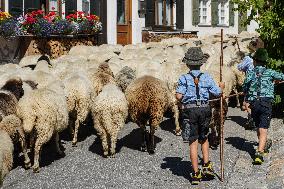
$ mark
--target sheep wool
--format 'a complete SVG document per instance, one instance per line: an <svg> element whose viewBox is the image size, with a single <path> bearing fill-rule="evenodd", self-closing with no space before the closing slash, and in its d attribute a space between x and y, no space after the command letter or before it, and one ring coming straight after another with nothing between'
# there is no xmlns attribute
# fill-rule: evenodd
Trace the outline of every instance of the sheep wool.
<svg viewBox="0 0 284 189"><path fill-rule="evenodd" d="M175 119L175 123L178 124L178 109L173 98L172 99L172 94L170 90L169 90L164 82L158 79L151 76L144 76L133 81L127 88L125 93L129 106L129 111L130 117L133 122L137 123L139 127L143 130L143 140L141 150L144 151L146 150L146 143L145 139L146 133L146 125L149 120L150 126L150 143L149 152L153 154L155 150L154 143L154 136L155 130L159 125L162 122L164 113L170 108L174 113Z"/></svg>
<svg viewBox="0 0 284 189"><path fill-rule="evenodd" d="M17 115L22 121L23 128L26 133L31 133L35 128L36 132L35 143L34 152L35 150L34 159L34 163L33 168L34 172L39 172L39 156L42 145L49 141L53 135L55 135L57 152L61 155L63 154L59 147L59 137L58 133L62 131L67 128L68 122L68 111L67 106L66 99L64 95L60 90L60 86L49 86L50 88L45 88L34 90L27 94L22 97L19 101L17 109ZM57 83L52 85L58 85ZM54 91L59 91L58 93Z"/></svg>
<svg viewBox="0 0 284 189"><path fill-rule="evenodd" d="M2 186L4 178L9 172L12 168L13 164L13 155L14 147L11 139L7 133L5 131L1 130L0 131L0 139L1 137L0 144L0 187Z"/></svg>
<svg viewBox="0 0 284 189"><path fill-rule="evenodd" d="M92 113L94 121L94 126L100 136L102 143L104 153L104 157L109 155L112 156L116 153L115 152L117 137L119 131L124 125L126 118L128 114L128 108L127 101L124 94L116 85L112 84L108 84L103 87L102 91L96 98L92 107ZM108 141L110 141L110 148L108 145Z"/></svg>

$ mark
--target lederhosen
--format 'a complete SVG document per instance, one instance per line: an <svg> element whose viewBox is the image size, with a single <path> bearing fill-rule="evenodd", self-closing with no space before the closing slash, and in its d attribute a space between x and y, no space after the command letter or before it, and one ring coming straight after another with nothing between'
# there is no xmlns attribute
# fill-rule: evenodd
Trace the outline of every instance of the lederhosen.
<svg viewBox="0 0 284 189"><path fill-rule="evenodd" d="M211 118L211 109L208 103L208 101L201 101L200 99L199 86L199 80L202 74L201 72L196 78L190 71L189 74L193 79L195 84L196 91L196 95L197 99L187 104L183 105L182 113L181 118L182 116L182 137L184 141L184 142L188 142L191 143L198 139L200 141L204 141L207 139L209 131L209 125ZM188 88L187 81L185 77L186 85L187 90Z"/></svg>
<svg viewBox="0 0 284 189"><path fill-rule="evenodd" d="M252 111L251 115L255 123L256 127L268 129L270 124L272 112L272 98L265 97L261 97L261 77L264 73L267 70L264 70L264 71L256 73L257 77L257 88L256 90L257 94L256 99L250 102L251 106L251 111Z"/></svg>

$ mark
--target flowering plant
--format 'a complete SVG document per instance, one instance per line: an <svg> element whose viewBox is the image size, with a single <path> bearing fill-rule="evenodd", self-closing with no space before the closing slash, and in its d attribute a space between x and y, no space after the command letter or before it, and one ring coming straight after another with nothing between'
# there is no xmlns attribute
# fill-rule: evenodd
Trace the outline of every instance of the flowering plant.
<svg viewBox="0 0 284 189"><path fill-rule="evenodd" d="M74 25L68 21L61 19L63 20L59 20L54 23L53 28L53 34L63 35L66 34L70 34L75 33L76 29Z"/></svg>
<svg viewBox="0 0 284 189"><path fill-rule="evenodd" d="M13 36L17 36L22 34L22 32L20 28L18 20L13 18L7 18L9 19L2 20L0 26L0 36L3 36L1 37L7 38Z"/></svg>
<svg viewBox="0 0 284 189"><path fill-rule="evenodd" d="M9 13L0 11L0 22L1 22L12 17Z"/></svg>
<svg viewBox="0 0 284 189"><path fill-rule="evenodd" d="M50 36L53 32L53 27L52 23L49 22L43 18L39 18L41 19L38 19L36 23L33 24L30 28L30 32L35 35L37 36L44 37Z"/></svg>

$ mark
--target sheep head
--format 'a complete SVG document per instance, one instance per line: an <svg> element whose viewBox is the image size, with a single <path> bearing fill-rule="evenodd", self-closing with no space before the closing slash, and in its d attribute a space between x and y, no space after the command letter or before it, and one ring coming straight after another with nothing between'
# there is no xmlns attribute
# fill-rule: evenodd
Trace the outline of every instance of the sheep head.
<svg viewBox="0 0 284 189"><path fill-rule="evenodd" d="M9 80L8 80L1 89L6 90L14 94L18 101L24 94L24 90L22 86L23 84L22 80L19 78L14 78Z"/></svg>
<svg viewBox="0 0 284 189"><path fill-rule="evenodd" d="M103 72L112 76L113 78L114 76L114 75L111 69L110 68L108 63L103 63L99 65L98 70L98 71Z"/></svg>

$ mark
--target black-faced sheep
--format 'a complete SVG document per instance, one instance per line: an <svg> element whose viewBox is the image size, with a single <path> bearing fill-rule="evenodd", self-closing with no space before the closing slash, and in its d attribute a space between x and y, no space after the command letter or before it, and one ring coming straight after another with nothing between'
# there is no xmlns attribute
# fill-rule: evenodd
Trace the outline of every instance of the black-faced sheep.
<svg viewBox="0 0 284 189"><path fill-rule="evenodd" d="M162 121L164 113L169 109L173 111L177 124L178 122L178 109L172 94L164 82L158 79L151 76L144 76L133 81L127 88L125 93L127 98L130 118L140 127L143 134L141 150L146 152L146 125L149 120L150 127L150 138L149 153L151 154L155 152L154 134L156 129Z"/></svg>
<svg viewBox="0 0 284 189"><path fill-rule="evenodd" d="M136 72L131 68L127 66L123 67L115 76L115 80L117 84L117 86L123 91L121 92L125 92L125 91L127 87L136 77Z"/></svg>
<svg viewBox="0 0 284 189"><path fill-rule="evenodd" d="M0 187L2 186L3 182L3 180L12 168L13 166L13 153L14 147L12 141L7 132L0 130L0 139L1 137L0 144Z"/></svg>
<svg viewBox="0 0 284 189"><path fill-rule="evenodd" d="M116 144L118 133L122 127L123 127L128 114L128 110L127 101L124 94L116 85L112 84L106 84L103 88L101 93L96 97L94 102L92 106L92 113L94 121L94 126L98 133L102 141L103 150L104 152L104 156L109 156L107 155L113 156L115 153ZM108 141L110 141L110 146L108 145Z"/></svg>
<svg viewBox="0 0 284 189"><path fill-rule="evenodd" d="M16 106L19 99L23 96L24 92L23 88L22 87L23 84L21 79L17 78L13 79L11 79L7 81L1 89L0 92L0 122L3 118L3 117L11 114L15 114L16 112Z"/></svg>
<svg viewBox="0 0 284 189"><path fill-rule="evenodd" d="M26 133L30 133L35 134L35 138L34 155L34 159L33 172L39 172L39 157L42 146L51 139L52 136L55 136L57 152L61 155L65 154L61 150L59 146L59 137L58 133L62 131L67 128L68 122L68 111L67 106L66 99L64 95L63 88L61 91L61 86L56 87L45 88L34 90L27 94L22 97L19 101L17 109L17 115L22 121L23 128ZM52 85L57 85L56 83Z"/></svg>

